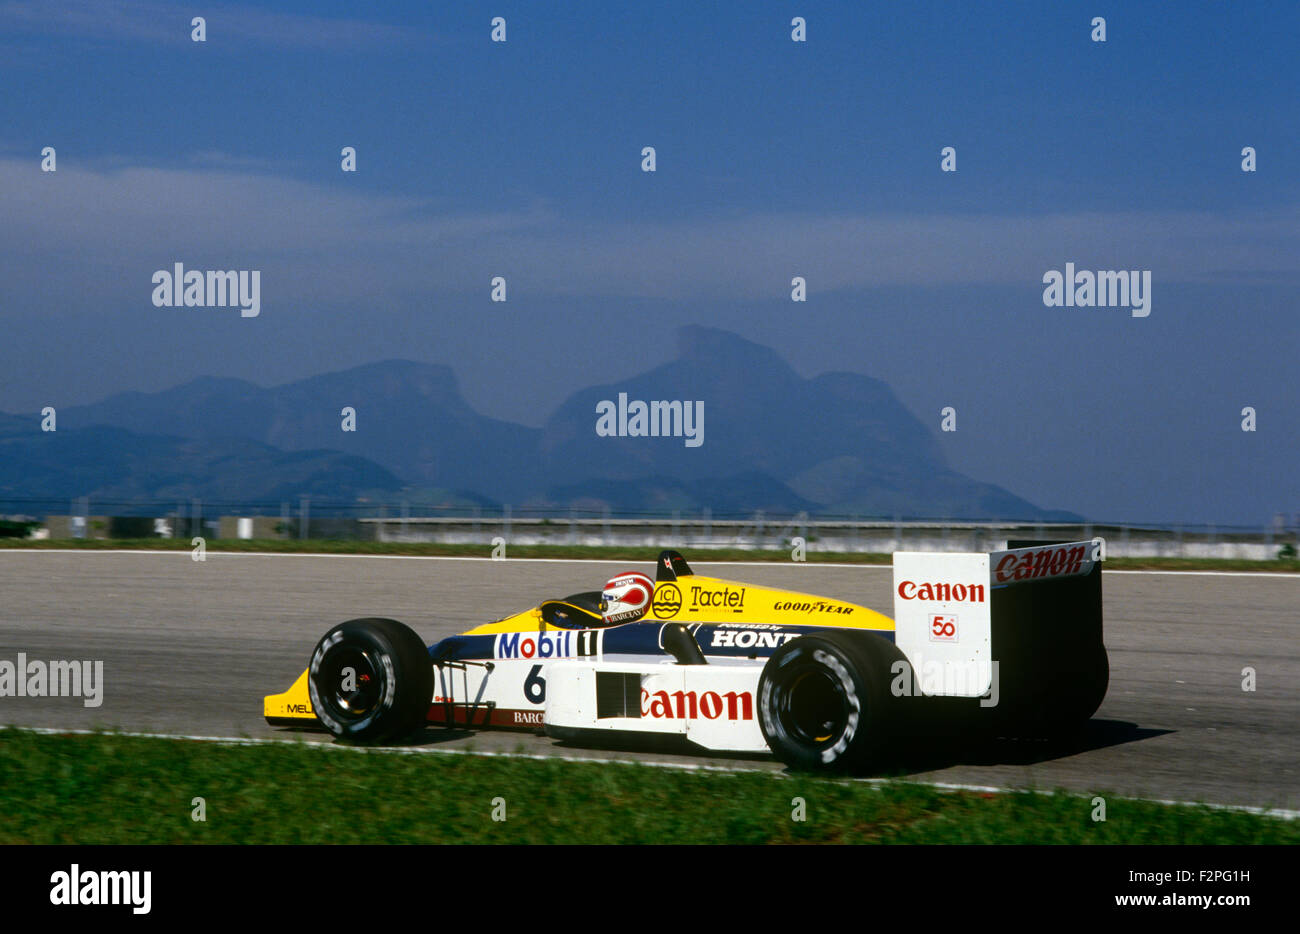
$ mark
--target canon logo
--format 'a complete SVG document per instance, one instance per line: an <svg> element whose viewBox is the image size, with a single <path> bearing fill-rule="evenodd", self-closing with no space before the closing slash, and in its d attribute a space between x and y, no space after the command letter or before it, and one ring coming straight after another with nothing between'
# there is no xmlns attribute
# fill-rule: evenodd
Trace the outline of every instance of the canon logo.
<svg viewBox="0 0 1300 934"><path fill-rule="evenodd" d="M662 690L651 694L647 689L642 688L642 716L663 719L704 719L753 720L753 695L749 692L727 692L722 694L712 691L706 691L698 694L694 691L678 691L670 694Z"/></svg>
<svg viewBox="0 0 1300 934"><path fill-rule="evenodd" d="M1009 551L1003 554L994 569L995 582L1002 583L1047 577L1054 577L1074 575L1085 569L1085 563L1090 564L1089 545L1078 544L1045 548L1040 550Z"/></svg>
<svg viewBox="0 0 1300 934"><path fill-rule="evenodd" d="M899 584L898 593L901 598L907 600L931 600L945 602L985 602L985 584L953 584L945 582L924 582L919 584L906 579Z"/></svg>

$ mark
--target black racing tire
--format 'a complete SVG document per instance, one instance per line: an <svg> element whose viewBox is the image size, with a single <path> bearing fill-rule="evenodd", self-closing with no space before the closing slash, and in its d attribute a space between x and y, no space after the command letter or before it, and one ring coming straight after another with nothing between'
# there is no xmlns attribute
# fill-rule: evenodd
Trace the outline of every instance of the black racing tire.
<svg viewBox="0 0 1300 934"><path fill-rule="evenodd" d="M403 739L426 722L434 682L432 665L424 642L411 628L395 620L380 618L360 618L341 623L326 633L314 649L309 666L309 691L313 711L322 724L341 741L360 744L373 744ZM345 675L350 667L352 676Z"/></svg>
<svg viewBox="0 0 1300 934"><path fill-rule="evenodd" d="M900 723L900 698L891 696L891 666L906 659L891 642L868 632L823 632L802 636L779 647L767 661L759 680L759 717L762 733L773 753L793 770L816 772L853 772L874 769L888 757Z"/></svg>

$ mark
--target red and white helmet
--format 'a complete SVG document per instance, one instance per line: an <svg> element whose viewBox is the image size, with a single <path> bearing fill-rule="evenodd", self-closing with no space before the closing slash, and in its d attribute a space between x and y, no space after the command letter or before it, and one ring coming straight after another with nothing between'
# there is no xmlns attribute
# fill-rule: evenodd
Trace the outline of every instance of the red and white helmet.
<svg viewBox="0 0 1300 934"><path fill-rule="evenodd" d="M644 616L650 608L654 590L654 584L648 576L639 572L626 572L611 579L602 589L603 617L607 625L637 620Z"/></svg>

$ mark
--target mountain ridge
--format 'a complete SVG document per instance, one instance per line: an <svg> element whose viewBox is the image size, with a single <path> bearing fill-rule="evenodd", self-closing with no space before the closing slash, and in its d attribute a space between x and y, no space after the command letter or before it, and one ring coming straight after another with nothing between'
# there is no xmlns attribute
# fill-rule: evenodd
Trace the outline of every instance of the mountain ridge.
<svg viewBox="0 0 1300 934"><path fill-rule="evenodd" d="M677 357L652 369L571 392L538 429L480 414L465 400L454 371L447 365L392 358L263 387L242 379L202 375L162 392L118 392L98 402L59 409L57 442L39 430L39 420L0 415L0 447L9 464L0 466L0 493L39 488L68 498L112 491L165 498L242 490L259 496L286 489L274 472L319 491L336 471L338 498L443 492L470 500L544 508L603 507L622 512L703 508L916 517L1078 519L1073 513L1043 509L997 486L972 479L950 468L938 439L900 402L887 384L865 374L841 370L803 378L773 349L720 329L691 325L676 331ZM622 394L633 400L673 401L700 406L703 444L690 446L684 437L602 437L596 430L599 407ZM225 471L246 476L262 470L261 482L224 483L217 467L225 452ZM188 486L167 460L197 471ZM62 470L52 450L79 468ZM356 430L342 430L350 409ZM97 446L102 470L92 470Z"/></svg>

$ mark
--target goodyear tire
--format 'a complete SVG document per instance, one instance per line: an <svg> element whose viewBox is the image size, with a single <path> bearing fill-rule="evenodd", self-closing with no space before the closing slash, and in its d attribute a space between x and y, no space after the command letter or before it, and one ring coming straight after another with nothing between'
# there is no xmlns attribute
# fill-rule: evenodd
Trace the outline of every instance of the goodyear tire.
<svg viewBox="0 0 1300 934"><path fill-rule="evenodd" d="M341 740L356 743L377 743L405 738L425 722L433 689L433 672L427 649L418 635L406 625L392 619L366 618L350 620L332 628L317 644L309 665L309 690L313 711L325 727Z"/></svg>
<svg viewBox="0 0 1300 934"><path fill-rule="evenodd" d="M868 633L824 632L797 638L779 647L766 663L759 682L760 729L775 755L793 769L804 771L844 772L871 769L881 762L891 746L899 714L899 699L890 696L891 664L905 659L889 641Z"/></svg>

